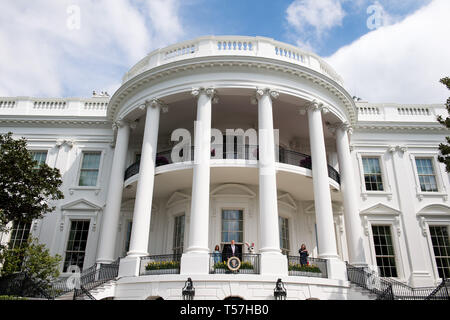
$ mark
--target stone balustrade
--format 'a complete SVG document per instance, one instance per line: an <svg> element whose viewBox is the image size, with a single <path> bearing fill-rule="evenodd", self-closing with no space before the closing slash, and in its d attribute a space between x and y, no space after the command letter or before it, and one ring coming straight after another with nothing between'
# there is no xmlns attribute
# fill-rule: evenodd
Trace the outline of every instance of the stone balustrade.
<svg viewBox="0 0 450 320"><path fill-rule="evenodd" d="M297 47L270 39L271 38L257 37L229 36L212 36L208 37L203 37L173 45L168 47L156 50L151 53L135 65L123 78L123 83L144 72L158 66L185 59L213 56L252 56L286 61L312 69L327 76L341 85L343 85L343 80L324 60L315 54L304 51Z"/></svg>

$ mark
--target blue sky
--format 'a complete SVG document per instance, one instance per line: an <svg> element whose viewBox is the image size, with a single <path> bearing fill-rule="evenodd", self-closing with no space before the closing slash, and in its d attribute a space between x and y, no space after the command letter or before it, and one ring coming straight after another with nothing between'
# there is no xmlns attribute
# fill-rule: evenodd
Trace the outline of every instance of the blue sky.
<svg viewBox="0 0 450 320"><path fill-rule="evenodd" d="M352 94L372 102L429 103L444 103L449 92L438 82L441 77L450 75L450 45L448 40L450 0L279 0L275 1L229 0L1 0L0 41L0 96L79 97L89 97L93 90L114 92L120 85L123 74L150 51L167 45L205 35L237 35L264 36L295 45L324 57L344 79L346 89Z"/></svg>

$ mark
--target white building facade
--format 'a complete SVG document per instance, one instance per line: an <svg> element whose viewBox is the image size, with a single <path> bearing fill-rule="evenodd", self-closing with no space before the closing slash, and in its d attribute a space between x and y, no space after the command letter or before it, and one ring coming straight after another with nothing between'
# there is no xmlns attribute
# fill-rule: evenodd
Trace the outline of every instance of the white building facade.
<svg viewBox="0 0 450 320"><path fill-rule="evenodd" d="M199 38L154 51L132 68L124 77L122 85L113 96L75 99L0 98L0 132L26 138L35 158L61 170L65 199L57 202L55 211L30 226L12 226L12 232L0 236L3 243L21 242L30 234L46 245L52 253L63 256L62 275L68 277L73 264L85 270L96 263L111 263L121 257L118 278L96 292L97 298L132 299L180 299L182 287L189 276L195 284L195 299L224 299L232 296L247 299L273 299L275 283L280 277L287 288L287 299L368 299L348 282L346 264L375 268L381 277L392 278L413 287L433 287L439 284L444 275L449 275L450 181L444 165L438 161L438 146L450 132L436 121L437 115L448 116L444 105L375 104L355 101L345 89L341 78L326 62L316 55L268 38L231 36ZM222 250L233 239L241 250L240 260L251 267L228 273L219 267L224 257L212 254L216 245ZM301 244L305 244L310 254L310 264L319 266L321 273L314 276L294 271ZM154 270L146 266L166 261L175 264L172 269ZM255 243L252 253L245 243Z"/></svg>

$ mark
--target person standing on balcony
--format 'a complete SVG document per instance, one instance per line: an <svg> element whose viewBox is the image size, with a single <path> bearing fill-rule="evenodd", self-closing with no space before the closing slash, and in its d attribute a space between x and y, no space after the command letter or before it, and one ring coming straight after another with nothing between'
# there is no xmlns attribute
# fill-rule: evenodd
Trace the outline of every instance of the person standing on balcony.
<svg viewBox="0 0 450 320"><path fill-rule="evenodd" d="M223 260L226 261L231 257L237 257L241 259L239 246L235 245L235 240L231 240L231 242L229 245L227 244L224 245L222 256Z"/></svg>
<svg viewBox="0 0 450 320"><path fill-rule="evenodd" d="M220 249L219 245L216 245L213 253L214 265L218 264L219 262L220 264L220 258L221 256Z"/></svg>
<svg viewBox="0 0 450 320"><path fill-rule="evenodd" d="M309 254L306 248L306 245L304 244L302 244L300 250L299 248L300 262L301 266L308 265L308 258Z"/></svg>

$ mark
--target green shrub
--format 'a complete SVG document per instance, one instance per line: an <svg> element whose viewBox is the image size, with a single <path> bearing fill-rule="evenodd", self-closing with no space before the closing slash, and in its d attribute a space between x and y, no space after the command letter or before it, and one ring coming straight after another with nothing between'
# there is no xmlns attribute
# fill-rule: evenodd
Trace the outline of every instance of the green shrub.
<svg viewBox="0 0 450 320"><path fill-rule="evenodd" d="M147 264L146 269L146 270L150 271L151 270L172 269L179 269L180 267L180 262L178 261L161 261L157 262L151 262Z"/></svg>
<svg viewBox="0 0 450 320"><path fill-rule="evenodd" d="M299 264L291 263L288 268L289 271L297 271L308 272L317 273L321 273L321 271L317 266L313 265L303 265L303 266Z"/></svg>

